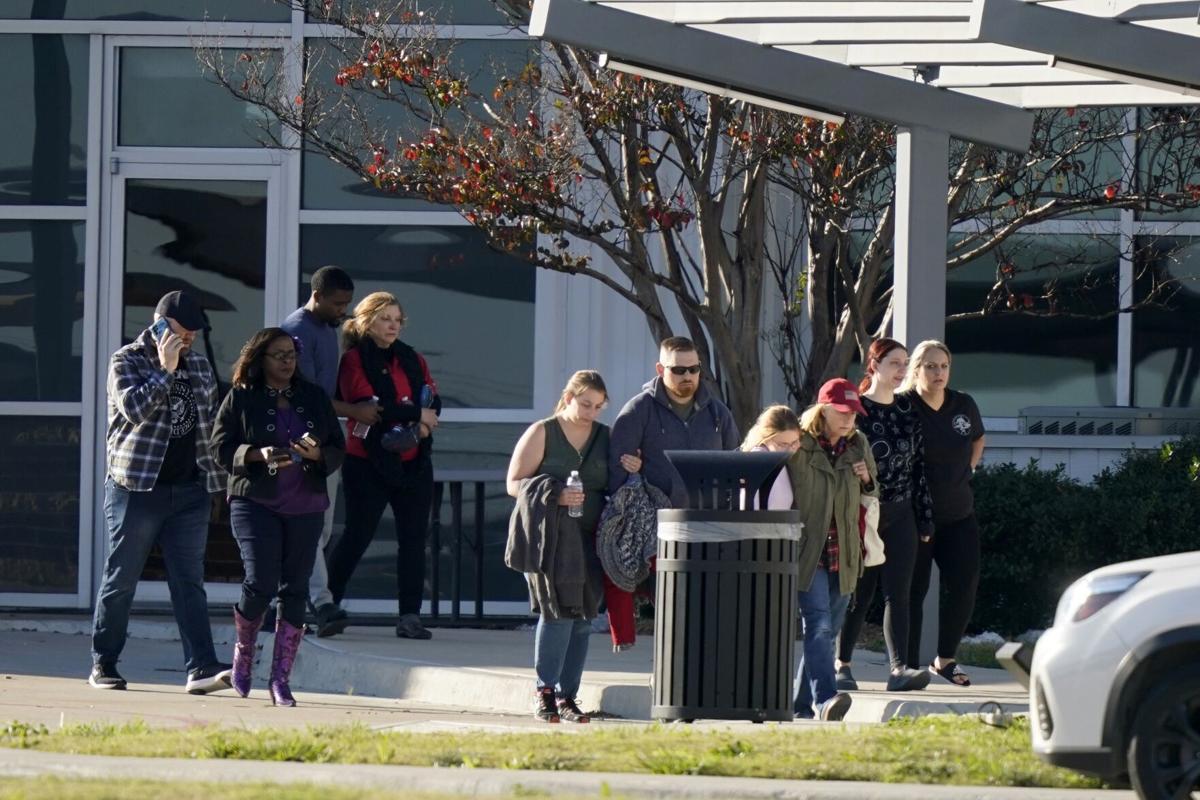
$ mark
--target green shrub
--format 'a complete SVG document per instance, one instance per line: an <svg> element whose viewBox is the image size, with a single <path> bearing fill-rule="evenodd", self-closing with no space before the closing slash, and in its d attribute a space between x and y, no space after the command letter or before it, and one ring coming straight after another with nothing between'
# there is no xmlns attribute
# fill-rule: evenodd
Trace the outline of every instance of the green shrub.
<svg viewBox="0 0 1200 800"><path fill-rule="evenodd" d="M1106 469L1090 484L1083 486L1066 475L1062 465L1048 470L1034 460L1022 468L1010 463L982 468L972 480L982 542L981 577L978 598L971 625L973 631L991 630L1009 636L1050 625L1059 594L1074 580L1101 565L1200 548L1200 438L1191 437L1154 451L1129 451L1115 468Z"/></svg>
<svg viewBox="0 0 1200 800"><path fill-rule="evenodd" d="M1083 547L1089 490L1066 475L1062 465L1045 471L1033 460L1022 468L1010 463L981 469L973 480L977 512L981 533L981 569L979 593L971 628L1015 635L1032 628L1048 627L1059 595L1076 578L1093 568Z"/></svg>

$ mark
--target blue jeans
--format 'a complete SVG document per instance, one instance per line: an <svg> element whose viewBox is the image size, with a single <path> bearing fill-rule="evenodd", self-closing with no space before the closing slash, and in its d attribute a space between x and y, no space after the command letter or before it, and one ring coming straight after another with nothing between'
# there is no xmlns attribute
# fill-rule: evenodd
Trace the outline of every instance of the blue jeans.
<svg viewBox="0 0 1200 800"><path fill-rule="evenodd" d="M209 620L207 599L204 587L204 561L211 505L209 495L199 482L158 486L148 492L132 492L116 484L110 478L106 480L104 509L110 537L109 550L97 599L93 625L92 654L94 663L116 664L125 644L130 611L137 584L153 544L159 543L163 553L173 611L180 633L184 654L185 668L189 671L217 663Z"/></svg>
<svg viewBox="0 0 1200 800"><path fill-rule="evenodd" d="M577 696L587 655L589 640L592 632L590 621L583 619L566 619L554 621L540 617L536 627L535 638L534 661L538 690L548 686L555 688L559 697L573 700Z"/></svg>
<svg viewBox="0 0 1200 800"><path fill-rule="evenodd" d="M325 512L294 515L279 514L252 500L235 496L230 502L231 525L241 553L245 576L242 586L239 610L244 618L254 620L263 614L273 598L279 597L280 616L295 627L303 627L308 593L308 586L324 524Z"/></svg>
<svg viewBox="0 0 1200 800"><path fill-rule="evenodd" d="M817 567L809 590L798 593L803 632L803 644L797 667L795 686L794 712L801 717L810 718L814 715L814 704L818 708L837 693L834 663L834 642L837 632L841 630L852 595L841 595L839 574Z"/></svg>

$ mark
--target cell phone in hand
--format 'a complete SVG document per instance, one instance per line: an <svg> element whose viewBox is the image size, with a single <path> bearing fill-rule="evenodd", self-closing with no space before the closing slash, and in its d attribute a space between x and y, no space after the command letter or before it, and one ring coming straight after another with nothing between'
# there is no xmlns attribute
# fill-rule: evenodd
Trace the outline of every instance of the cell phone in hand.
<svg viewBox="0 0 1200 800"><path fill-rule="evenodd" d="M171 330L169 321L164 317L156 320L151 328L155 341L161 342Z"/></svg>
<svg viewBox="0 0 1200 800"><path fill-rule="evenodd" d="M268 463L274 463L278 464L290 461L292 460L293 454L289 451L285 449L276 447L277 448L272 448Z"/></svg>
<svg viewBox="0 0 1200 800"><path fill-rule="evenodd" d="M312 433L305 432L293 442L311 447L315 447L318 446L318 441L310 434Z"/></svg>

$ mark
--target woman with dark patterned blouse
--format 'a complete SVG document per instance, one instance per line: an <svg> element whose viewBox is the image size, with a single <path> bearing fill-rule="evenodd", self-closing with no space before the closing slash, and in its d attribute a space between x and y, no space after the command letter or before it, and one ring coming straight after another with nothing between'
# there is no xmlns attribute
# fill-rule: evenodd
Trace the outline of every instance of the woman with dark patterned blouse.
<svg viewBox="0 0 1200 800"><path fill-rule="evenodd" d="M920 422L910 398L894 394L904 379L909 357L902 343L884 337L873 342L868 351L865 373L859 388L866 416L859 426L869 441L877 467L880 493L879 533L884 542L885 562L880 565L866 568L858 584L853 605L845 620L838 643L838 690L858 689L850 668L854 646L874 596L876 585L881 583L885 600L884 633L890 664L888 691L908 691L926 688L931 674L907 666L911 611L910 596L919 540L927 542L933 531L933 507L924 467L924 443Z"/></svg>

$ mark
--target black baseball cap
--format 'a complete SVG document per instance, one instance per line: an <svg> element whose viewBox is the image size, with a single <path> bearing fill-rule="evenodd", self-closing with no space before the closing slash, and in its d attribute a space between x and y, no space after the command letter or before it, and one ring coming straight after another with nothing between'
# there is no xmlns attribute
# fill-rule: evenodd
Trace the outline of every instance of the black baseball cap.
<svg viewBox="0 0 1200 800"><path fill-rule="evenodd" d="M193 295L185 291L177 290L165 294L159 301L155 309L157 315L171 318L189 331L203 331L207 326L203 312L199 302Z"/></svg>

